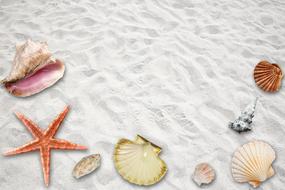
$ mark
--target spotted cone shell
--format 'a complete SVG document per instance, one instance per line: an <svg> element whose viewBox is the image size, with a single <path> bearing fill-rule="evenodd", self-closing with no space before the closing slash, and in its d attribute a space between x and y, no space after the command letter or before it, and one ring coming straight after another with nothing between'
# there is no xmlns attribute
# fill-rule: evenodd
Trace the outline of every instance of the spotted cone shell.
<svg viewBox="0 0 285 190"><path fill-rule="evenodd" d="M279 90L281 85L281 81L283 77L283 74L281 68L276 64L272 64L267 61L261 61L261 62L257 64L254 70L254 78L257 85L259 87L263 90L267 92L275 92Z"/></svg>
<svg viewBox="0 0 285 190"><path fill-rule="evenodd" d="M271 146L267 143L259 140L255 140L245 144L236 151L232 159L232 175L235 181L241 183L245 183L247 182L255 188L259 186L264 181L268 179L274 175L274 171L272 167L272 164L276 157L275 152Z"/></svg>

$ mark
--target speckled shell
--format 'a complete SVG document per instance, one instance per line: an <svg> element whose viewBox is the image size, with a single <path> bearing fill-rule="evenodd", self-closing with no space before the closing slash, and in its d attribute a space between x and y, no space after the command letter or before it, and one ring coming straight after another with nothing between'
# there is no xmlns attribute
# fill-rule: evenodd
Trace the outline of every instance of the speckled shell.
<svg viewBox="0 0 285 190"><path fill-rule="evenodd" d="M74 168L72 173L75 178L78 179L88 174L89 174L94 171L99 167L101 162L101 158L100 154L94 154L83 158L78 162Z"/></svg>
<svg viewBox="0 0 285 190"><path fill-rule="evenodd" d="M209 164L205 163L200 163L202 164L198 164L195 168L195 170L192 176L193 181L199 186L202 186L204 184L210 184L215 178L215 172L214 170Z"/></svg>
<svg viewBox="0 0 285 190"><path fill-rule="evenodd" d="M253 104L248 105L238 118L233 121L230 122L228 126L235 131L239 133L244 132L251 131L252 129L252 125L253 119L255 112L255 110L258 98L256 98Z"/></svg>
<svg viewBox="0 0 285 190"><path fill-rule="evenodd" d="M137 136L135 141L131 141L127 139L120 139L115 148L114 155L114 163L117 170L120 175L126 180L131 183L139 185L150 185L154 184L158 182L163 178L167 171L167 167L164 161L160 159L158 155L161 151L161 148L155 145L144 138L138 135Z"/></svg>
<svg viewBox="0 0 285 190"><path fill-rule="evenodd" d="M236 182L244 183L247 182L255 188L259 186L261 183L274 175L274 171L272 167L272 164L276 157L275 152L271 146L265 142L259 140L255 140L245 144L236 151L232 159L232 173L233 177Z"/></svg>
<svg viewBox="0 0 285 190"><path fill-rule="evenodd" d="M263 90L267 92L275 92L279 90L281 85L281 81L283 77L283 74L281 68L276 64L272 64L267 61L261 61L261 62L257 64L254 70L254 78L257 85L259 87Z"/></svg>

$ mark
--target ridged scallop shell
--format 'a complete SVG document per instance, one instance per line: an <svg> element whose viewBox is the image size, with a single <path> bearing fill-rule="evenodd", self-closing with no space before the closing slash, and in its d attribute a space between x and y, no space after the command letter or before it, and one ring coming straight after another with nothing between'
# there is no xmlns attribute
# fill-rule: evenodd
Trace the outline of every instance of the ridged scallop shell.
<svg viewBox="0 0 285 190"><path fill-rule="evenodd" d="M236 151L232 159L232 174L235 181L242 183L248 182L250 184L255 188L259 186L261 183L274 175L274 171L272 167L272 164L276 157L275 152L271 146L265 142L259 140L255 140L245 144Z"/></svg>
<svg viewBox="0 0 285 190"><path fill-rule="evenodd" d="M161 148L155 145L144 138L138 135L137 136L134 142L127 139L120 139L115 148L114 155L114 163L117 170L120 175L126 180L132 183L139 185L150 185L154 184L158 182L163 178L167 171L167 167L164 161L160 159L158 155L161 151Z"/></svg>
<svg viewBox="0 0 285 190"><path fill-rule="evenodd" d="M89 174L94 171L99 167L101 162L101 158L100 154L94 154L82 158L75 166L72 173L75 178L78 179L84 176Z"/></svg>
<svg viewBox="0 0 285 190"><path fill-rule="evenodd" d="M263 90L269 92L274 92L278 91L281 85L281 81L283 77L283 74L281 68L276 64L272 64L267 61L261 61L261 62L257 64L254 70L254 78L257 85L259 87Z"/></svg>
<svg viewBox="0 0 285 190"><path fill-rule="evenodd" d="M209 164L205 163L200 163L202 164L198 164L195 168L195 170L192 176L193 181L199 186L203 185L204 184L210 184L215 178L215 172L214 170Z"/></svg>
<svg viewBox="0 0 285 190"><path fill-rule="evenodd" d="M16 46L16 54L14 58L12 69L10 73L6 78L1 81L4 85L8 92L15 96L24 97L32 95L37 93L51 86L57 82L63 76L65 69L63 62L57 59L55 60L51 58L51 54L48 49L47 42L33 42L32 40L28 40L28 41L21 45Z"/></svg>

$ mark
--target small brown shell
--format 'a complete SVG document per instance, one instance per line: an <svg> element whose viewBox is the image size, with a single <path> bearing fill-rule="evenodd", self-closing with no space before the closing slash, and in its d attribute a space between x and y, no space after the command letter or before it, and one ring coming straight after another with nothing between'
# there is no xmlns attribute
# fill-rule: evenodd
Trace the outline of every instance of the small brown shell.
<svg viewBox="0 0 285 190"><path fill-rule="evenodd" d="M100 163L101 158L100 154L92 154L94 155L90 155L83 158L78 162L74 168L72 173L75 178L78 179L88 174L89 174L95 170L99 167L101 162Z"/></svg>
<svg viewBox="0 0 285 190"><path fill-rule="evenodd" d="M272 64L267 61L260 61L256 66L254 70L254 78L257 85L259 87L263 90L267 92L274 92L278 91L281 85L281 82L283 75L281 68L276 64Z"/></svg>

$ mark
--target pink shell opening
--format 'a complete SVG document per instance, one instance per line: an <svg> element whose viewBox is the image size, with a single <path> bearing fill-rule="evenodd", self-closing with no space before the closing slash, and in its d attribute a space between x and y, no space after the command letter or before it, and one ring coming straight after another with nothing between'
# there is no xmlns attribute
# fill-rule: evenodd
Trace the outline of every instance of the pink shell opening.
<svg viewBox="0 0 285 190"><path fill-rule="evenodd" d="M15 82L11 82L5 83L5 86L9 93L13 94L13 95L21 97L25 97L38 93L54 84L63 76L65 68L63 63L59 60L55 60L55 61L50 60L49 63L44 66L33 73L27 76L26 77Z"/></svg>

